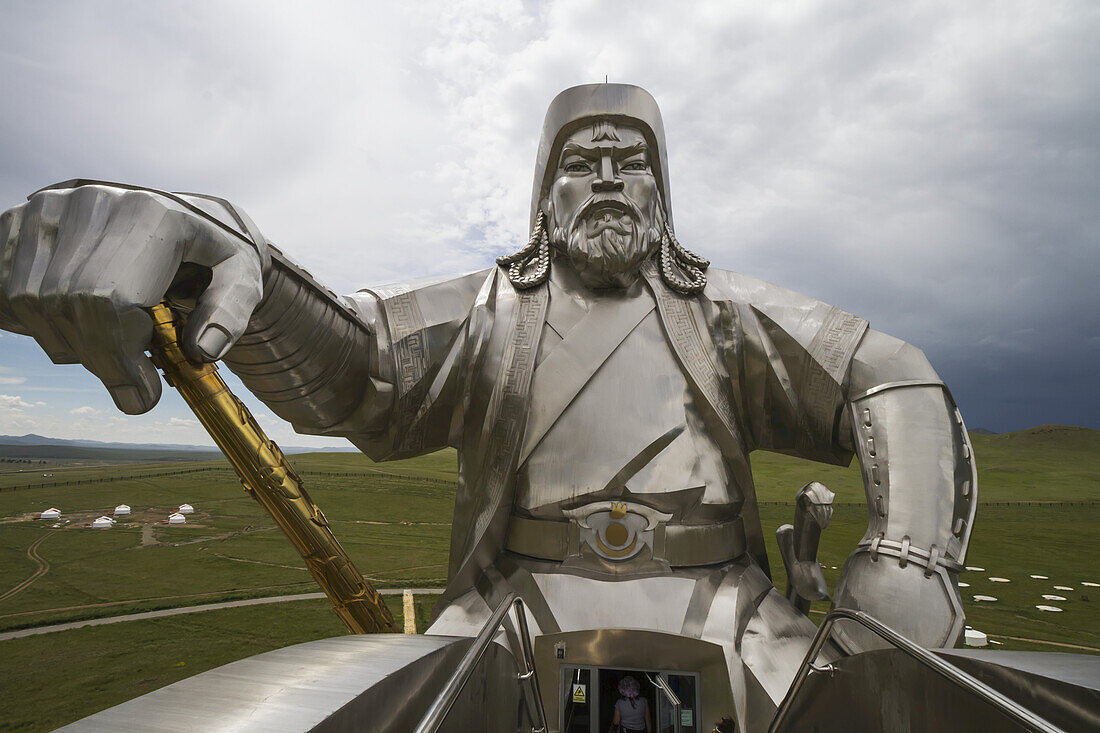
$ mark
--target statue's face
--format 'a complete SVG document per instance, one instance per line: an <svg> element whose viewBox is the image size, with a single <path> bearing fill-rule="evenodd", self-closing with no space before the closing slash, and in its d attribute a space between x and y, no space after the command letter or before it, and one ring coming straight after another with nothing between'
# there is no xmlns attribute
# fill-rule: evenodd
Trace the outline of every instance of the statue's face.
<svg viewBox="0 0 1100 733"><path fill-rule="evenodd" d="M598 121L571 134L563 145L548 202L550 243L569 258L583 281L591 287L625 287L636 279L638 266L659 245L664 221L658 185L651 167L651 152L642 131L626 124Z"/></svg>

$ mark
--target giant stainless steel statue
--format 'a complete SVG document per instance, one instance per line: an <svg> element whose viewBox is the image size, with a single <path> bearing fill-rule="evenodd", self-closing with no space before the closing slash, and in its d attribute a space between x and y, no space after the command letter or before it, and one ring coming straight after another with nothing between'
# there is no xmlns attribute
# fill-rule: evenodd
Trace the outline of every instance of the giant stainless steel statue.
<svg viewBox="0 0 1100 733"><path fill-rule="evenodd" d="M81 363L101 379L122 411L136 415L152 408L160 396L160 380L146 354L154 326L147 310L165 298L190 311L183 347L196 361L222 360L258 398L301 433L345 437L375 460L411 457L453 445L459 452L459 477L446 593L431 634L475 636L501 600L514 593L524 601L534 638L597 629L634 629L705 642L721 650L735 716L743 729L757 729L783 698L816 629L803 612L809 599L823 598L813 554L786 552L798 607L772 585L756 503L749 453L766 449L843 466L859 458L869 511L868 530L844 566L833 605L866 612L925 647L951 646L964 627L957 583L972 527L977 487L967 434L951 396L919 349L869 328L866 319L752 277L714 268L678 241L673 223L664 129L656 101L638 86L599 84L568 88L550 104L536 158L528 245L479 272L366 289L338 298L266 241L243 211L219 198L92 181L72 181L43 189L3 214L0 246L0 327L34 337L55 363ZM873 643L854 627L838 631L841 648L852 652ZM822 488L806 500L811 512L828 492ZM796 539L812 536L803 514Z"/></svg>

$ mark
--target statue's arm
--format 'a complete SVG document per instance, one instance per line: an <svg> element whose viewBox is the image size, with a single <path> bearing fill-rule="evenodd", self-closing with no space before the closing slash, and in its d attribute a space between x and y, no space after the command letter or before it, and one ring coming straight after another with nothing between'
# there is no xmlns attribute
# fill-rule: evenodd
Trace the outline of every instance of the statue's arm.
<svg viewBox="0 0 1100 733"><path fill-rule="evenodd" d="M291 423L298 432L322 434L360 408L368 392L372 337L371 327L349 301L339 297L264 238L247 214L227 200L203 194L176 193L183 201L261 245L264 254L262 296L249 318L244 332L223 356L224 364L239 377L246 387L278 416Z"/></svg>
<svg viewBox="0 0 1100 733"><path fill-rule="evenodd" d="M375 339L371 325L349 300L338 297L270 243L271 263L264 277L263 298L249 320L245 332L224 357L225 364L262 401L277 415L291 423L299 433L326 434L354 413L363 411L363 402L375 395L370 375Z"/></svg>
<svg viewBox="0 0 1100 733"><path fill-rule="evenodd" d="M0 328L33 336L55 363L81 363L104 382L122 411L137 414L151 409L161 394L161 380L147 356L152 324L146 309L165 298L189 313L182 344L191 358L204 361L224 360L260 398L302 432L324 432L362 409L369 396L372 329L368 319L348 301L336 297L269 244L245 213L226 200L200 194L173 193L120 183L76 179L48 187L0 215Z"/></svg>
<svg viewBox="0 0 1100 733"><path fill-rule="evenodd" d="M961 416L950 395L922 352L909 344L872 330L864 336L853 359L848 390L849 398L841 434L859 458L868 503L869 519L867 532L845 564L835 595L835 605L864 610L918 643L929 647L952 646L963 628L964 617L956 579L964 561L977 499L976 473L970 444ZM868 639L851 627L840 632L850 646L868 646Z"/></svg>

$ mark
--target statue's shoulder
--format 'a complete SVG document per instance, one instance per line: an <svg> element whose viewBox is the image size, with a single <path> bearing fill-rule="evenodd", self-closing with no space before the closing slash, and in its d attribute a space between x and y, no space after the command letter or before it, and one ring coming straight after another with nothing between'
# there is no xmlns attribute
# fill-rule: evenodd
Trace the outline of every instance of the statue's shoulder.
<svg viewBox="0 0 1100 733"><path fill-rule="evenodd" d="M406 282L363 288L345 299L376 332L380 325L382 312L389 314L387 320L406 324L403 330L412 331L435 324L457 322L465 318L482 290L491 287L495 274L495 267L468 273L419 279Z"/></svg>
<svg viewBox="0 0 1100 733"><path fill-rule="evenodd" d="M715 302L724 301L746 309L759 318L786 332L800 342L808 344L824 329L840 328L846 331L862 333L867 328L867 321L863 319L808 295L745 274L710 267L707 271L708 280L704 296Z"/></svg>
<svg viewBox="0 0 1100 733"><path fill-rule="evenodd" d="M461 298L466 294L474 295L488 279L495 274L497 268L487 268L482 270L458 274L429 277L402 282L364 288L358 292L372 295L380 300L388 300L399 297L413 295L418 297L431 296L441 297L454 296Z"/></svg>
<svg viewBox="0 0 1100 733"><path fill-rule="evenodd" d="M764 309L789 307L813 309L820 306L831 307L818 299L776 284L748 275L732 271L712 267L707 270L707 284L704 294L712 300L725 300Z"/></svg>

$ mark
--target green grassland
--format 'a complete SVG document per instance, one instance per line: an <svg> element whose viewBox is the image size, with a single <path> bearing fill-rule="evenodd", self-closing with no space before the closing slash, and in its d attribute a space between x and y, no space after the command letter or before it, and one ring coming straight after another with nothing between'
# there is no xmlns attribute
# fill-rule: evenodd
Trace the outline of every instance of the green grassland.
<svg viewBox="0 0 1100 733"><path fill-rule="evenodd" d="M109 615L242 598L315 591L299 557L222 461L70 467L45 480L37 474L0 473L0 631ZM1100 431L1046 426L1012 434L972 436L980 475L980 506L967 563L986 570L962 574L968 623L1004 643L998 648L1085 652L1100 649L1100 588L1081 587L1080 580L1100 581L1094 566L1100 516ZM0 729L46 730L184 677L261 651L344 632L325 601L300 601L137 621L0 641L0 670L8 694L0 697ZM302 454L291 458L358 568L380 587L441 587L445 580L457 461L452 450L412 460L377 464L356 453ZM793 520L793 494L809 480L820 480L838 494L834 520L823 536L820 558L830 585L867 525L858 466L841 468L758 452L752 456L762 517L777 586L786 587L773 537L776 527ZM81 525L125 502L135 514L109 530L87 530ZM185 526L167 526L163 520L184 501L197 509ZM1037 611L1043 592L1067 596L1059 615ZM58 527L28 517L54 505L71 523ZM416 606L420 628L426 626L434 597L421 596ZM10 593L44 564L48 570L19 592ZM996 595L998 603L974 604L973 594ZM1012 583L992 584L988 576L1008 577ZM1081 650L1051 646L1039 642L1078 645ZM1075 587L1073 592L1053 591L1053 584ZM1032 580L1030 574L1048 575L1050 580ZM815 604L816 619L828 604ZM24 488L47 480L50 487Z"/></svg>

